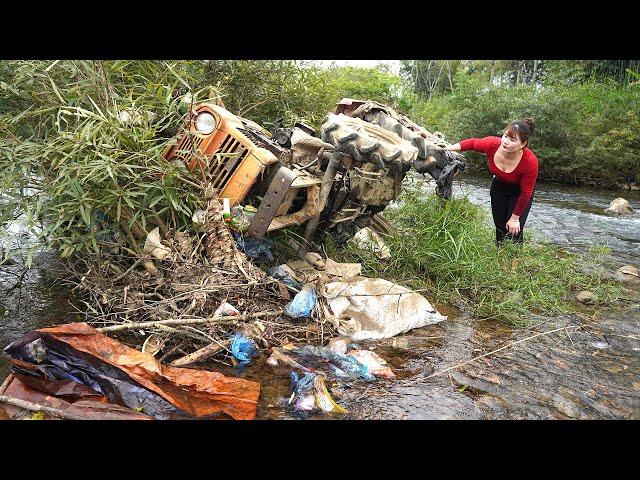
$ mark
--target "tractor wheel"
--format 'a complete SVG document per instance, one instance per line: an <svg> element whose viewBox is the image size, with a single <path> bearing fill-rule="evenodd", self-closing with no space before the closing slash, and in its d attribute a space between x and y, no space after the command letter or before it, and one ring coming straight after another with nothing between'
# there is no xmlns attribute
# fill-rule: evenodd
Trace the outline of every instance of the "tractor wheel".
<svg viewBox="0 0 640 480"><path fill-rule="evenodd" d="M417 159L418 149L393 132L388 131L377 125L369 123L358 118L354 118L343 115L328 114L321 127L321 136L322 140L331 144L339 151L352 156L356 161L373 163L379 168L383 168L387 164L392 162L412 164Z"/></svg>

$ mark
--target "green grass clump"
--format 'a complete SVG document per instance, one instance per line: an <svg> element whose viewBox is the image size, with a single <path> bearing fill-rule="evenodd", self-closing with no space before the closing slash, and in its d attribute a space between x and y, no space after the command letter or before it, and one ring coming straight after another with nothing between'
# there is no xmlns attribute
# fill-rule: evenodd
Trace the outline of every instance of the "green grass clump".
<svg viewBox="0 0 640 480"><path fill-rule="evenodd" d="M480 207L463 198L446 201L434 195L427 195L415 189L408 189L401 195L399 207L384 212L396 225L396 233L385 240L392 252L392 258L384 263L350 243L346 249L329 248L328 253L343 261L360 261L363 266L363 275L383 277L435 295L435 301L467 304L476 317L501 319L517 326L525 325L532 314L561 314L575 311L578 305L572 300L578 290L589 290L596 294L599 304L614 301L620 288L604 279L602 264L607 254L606 249L593 249L587 257L571 255L555 246L527 241L522 246L507 242L499 249L495 244L495 231L487 225L484 212Z"/></svg>

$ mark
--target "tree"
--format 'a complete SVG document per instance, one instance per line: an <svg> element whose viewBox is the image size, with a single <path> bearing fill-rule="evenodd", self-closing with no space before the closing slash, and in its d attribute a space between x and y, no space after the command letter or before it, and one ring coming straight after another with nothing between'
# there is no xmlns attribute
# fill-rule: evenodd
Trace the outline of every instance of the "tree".
<svg viewBox="0 0 640 480"><path fill-rule="evenodd" d="M401 61L401 74L412 86L415 92L424 96L430 100L434 95L439 94L451 93L454 88L454 80L456 71L461 67L463 61L457 60L413 60L411 61Z"/></svg>

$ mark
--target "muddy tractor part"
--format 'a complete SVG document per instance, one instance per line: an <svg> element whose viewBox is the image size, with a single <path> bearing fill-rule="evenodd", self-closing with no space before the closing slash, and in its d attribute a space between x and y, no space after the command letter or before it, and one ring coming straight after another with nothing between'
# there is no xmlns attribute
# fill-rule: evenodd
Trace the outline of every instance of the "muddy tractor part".
<svg viewBox="0 0 640 480"><path fill-rule="evenodd" d="M304 124L297 124L292 128L278 128L272 134L254 122L234 115L221 106L207 103L199 104L187 114L184 127L176 139L163 153L169 162L181 161L217 191L219 197L230 199L231 205L252 205L258 207L249 224L248 234L259 239L271 231L307 222L303 249L310 249L312 240L317 232L333 231L338 239L349 239L359 229L368 226L389 226L382 220L381 213L400 193L402 181L412 167L421 173L426 172L436 178L439 194L448 197L452 178L465 165L434 144L438 138L384 105L348 99L339 105L336 114L329 113L321 125L319 138L313 135L314 131Z"/></svg>
<svg viewBox="0 0 640 480"><path fill-rule="evenodd" d="M466 165L462 155L441 148L439 144L445 143L442 138L430 132L413 122L405 116L399 114L392 109L376 102L364 102L351 99L343 99L338 105L337 111L378 126L385 130L392 132L418 150L418 154L413 166L417 172L422 174L427 173L436 180L436 193L449 200L451 194L453 178L461 171L465 171Z"/></svg>
<svg viewBox="0 0 640 480"><path fill-rule="evenodd" d="M252 190L263 189L258 192L263 199L250 225L249 234L260 239L269 231L303 223L318 213L320 186L322 179L310 174L304 170L288 168L286 159L290 152L271 139L271 134L255 123L232 114L222 107L211 104L200 104L187 116L185 127L174 143L168 146L163 155L169 161L182 160L190 170L198 172L203 180L217 190L220 198L229 198L232 206L242 204ZM291 207L295 199L301 196L307 200L293 212ZM265 177L269 179L269 183L264 182Z"/></svg>
<svg viewBox="0 0 640 480"><path fill-rule="evenodd" d="M323 178L320 194L320 210L324 209L326 204L331 187L333 183L337 167L344 154L340 152L336 151L331 156ZM314 217L309 220L306 226L304 237L305 243L299 253L303 256L308 251L320 220L320 211Z"/></svg>

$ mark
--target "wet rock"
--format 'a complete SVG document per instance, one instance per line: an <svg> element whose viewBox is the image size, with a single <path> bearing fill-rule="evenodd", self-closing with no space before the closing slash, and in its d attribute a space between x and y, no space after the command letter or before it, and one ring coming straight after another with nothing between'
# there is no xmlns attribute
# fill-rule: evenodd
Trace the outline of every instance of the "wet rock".
<svg viewBox="0 0 640 480"><path fill-rule="evenodd" d="M616 198L610 203L609 207L604 210L605 213L611 215L624 215L633 214L634 210L626 199L622 198Z"/></svg>
<svg viewBox="0 0 640 480"><path fill-rule="evenodd" d="M581 291L576 295L576 299L580 302L584 304L593 304L596 302L597 298L595 294L589 291Z"/></svg>
<svg viewBox="0 0 640 480"><path fill-rule="evenodd" d="M640 276L637 268L630 265L626 265L621 267L616 271L614 276L615 280L626 283L635 284L633 285L640 284Z"/></svg>
<svg viewBox="0 0 640 480"><path fill-rule="evenodd" d="M421 372L423 376L428 376L432 375L435 371L434 367L430 365L427 365L423 367Z"/></svg>

